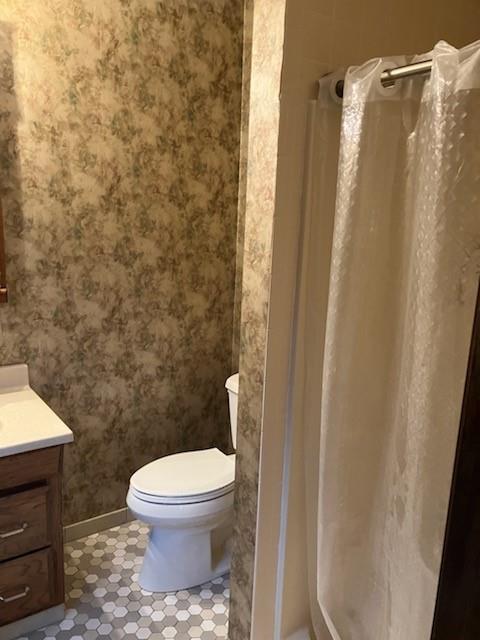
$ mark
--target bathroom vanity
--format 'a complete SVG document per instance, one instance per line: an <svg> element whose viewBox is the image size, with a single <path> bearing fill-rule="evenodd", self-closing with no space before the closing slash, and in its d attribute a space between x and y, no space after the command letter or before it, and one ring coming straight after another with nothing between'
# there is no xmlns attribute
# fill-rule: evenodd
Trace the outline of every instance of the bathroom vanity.
<svg viewBox="0 0 480 640"><path fill-rule="evenodd" d="M29 386L27 365L16 365L9 367L0 367L0 640L7 640L62 619L64 612L63 531L62 526L62 473L63 445L73 440L72 432Z"/></svg>

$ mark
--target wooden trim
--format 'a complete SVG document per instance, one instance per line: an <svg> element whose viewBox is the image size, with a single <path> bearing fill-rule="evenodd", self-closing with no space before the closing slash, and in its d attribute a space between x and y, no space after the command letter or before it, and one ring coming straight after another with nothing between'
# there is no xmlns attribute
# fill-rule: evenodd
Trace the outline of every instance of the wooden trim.
<svg viewBox="0 0 480 640"><path fill-rule="evenodd" d="M4 228L3 211L1 201L0 202L0 303L4 303L8 302L8 296L6 274L6 266L5 243Z"/></svg>
<svg viewBox="0 0 480 640"><path fill-rule="evenodd" d="M52 542L53 556L53 570L55 577L53 583L54 592L52 595L52 604L61 604L64 600L64 559L63 538L62 515L62 482L63 460L63 446L61 446L59 452L57 463L57 473L50 477L48 481L49 517L50 534Z"/></svg>
<svg viewBox="0 0 480 640"><path fill-rule="evenodd" d="M480 291L478 292L476 308L457 448L444 547L431 640L477 640L480 636L480 434Z"/></svg>

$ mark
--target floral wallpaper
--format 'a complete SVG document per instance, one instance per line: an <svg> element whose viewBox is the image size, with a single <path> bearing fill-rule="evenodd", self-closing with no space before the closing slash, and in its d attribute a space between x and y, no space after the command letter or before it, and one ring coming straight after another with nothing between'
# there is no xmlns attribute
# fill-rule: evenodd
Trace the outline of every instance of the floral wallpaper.
<svg viewBox="0 0 480 640"><path fill-rule="evenodd" d="M236 465L234 534L231 585L231 602L229 618L229 640L248 640L250 636L254 571L258 489L258 474L262 421L264 376L270 284L278 141L280 80L283 55L285 0L255 0L246 6L254 13L245 18L245 28L253 31L246 33L246 43L251 42L251 68L250 83L243 86L249 93L248 141L247 158L241 157L246 171L245 195L240 344L240 376ZM240 198L240 224L242 211Z"/></svg>
<svg viewBox="0 0 480 640"><path fill-rule="evenodd" d="M65 449L65 523L70 523L123 507L130 473L158 456L186 449L229 445L229 434L225 378L231 373L242 58L242 1L225 0L2 0L0 7L0 189L5 215L7 263L11 302L0 307L0 364L28 362L32 385L73 430L76 442Z"/></svg>
<svg viewBox="0 0 480 640"><path fill-rule="evenodd" d="M240 138L239 174L238 197L237 232L236 257L234 313L232 359L232 367L238 371L239 364L242 286L245 233L246 200L247 192L248 157L249 108L252 52L253 22L253 0L244 0L243 9L243 44L242 77L241 117Z"/></svg>

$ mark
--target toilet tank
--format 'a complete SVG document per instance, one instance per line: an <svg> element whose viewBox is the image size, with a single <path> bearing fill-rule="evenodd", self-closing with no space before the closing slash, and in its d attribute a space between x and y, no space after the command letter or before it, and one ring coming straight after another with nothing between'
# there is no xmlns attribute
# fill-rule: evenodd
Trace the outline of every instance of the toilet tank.
<svg viewBox="0 0 480 640"><path fill-rule="evenodd" d="M233 447L236 449L237 421L238 392L239 386L239 373L235 373L226 380L225 386L228 392L229 406L230 419L231 431Z"/></svg>

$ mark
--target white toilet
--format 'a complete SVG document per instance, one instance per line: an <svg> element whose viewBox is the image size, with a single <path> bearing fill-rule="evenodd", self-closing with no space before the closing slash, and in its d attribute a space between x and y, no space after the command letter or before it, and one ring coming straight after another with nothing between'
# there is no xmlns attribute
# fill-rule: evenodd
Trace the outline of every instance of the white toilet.
<svg viewBox="0 0 480 640"><path fill-rule="evenodd" d="M207 450L187 452L166 456L150 463L135 472L131 478L127 499L127 505L134 516L151 527L149 538L138 583L143 589L154 592L177 591L204 583L227 572L230 564L230 545L233 517L233 502L235 454L227 455L213 447ZM237 406L239 377L238 373L228 378L225 385L228 392L232 438L234 449L236 446Z"/></svg>

